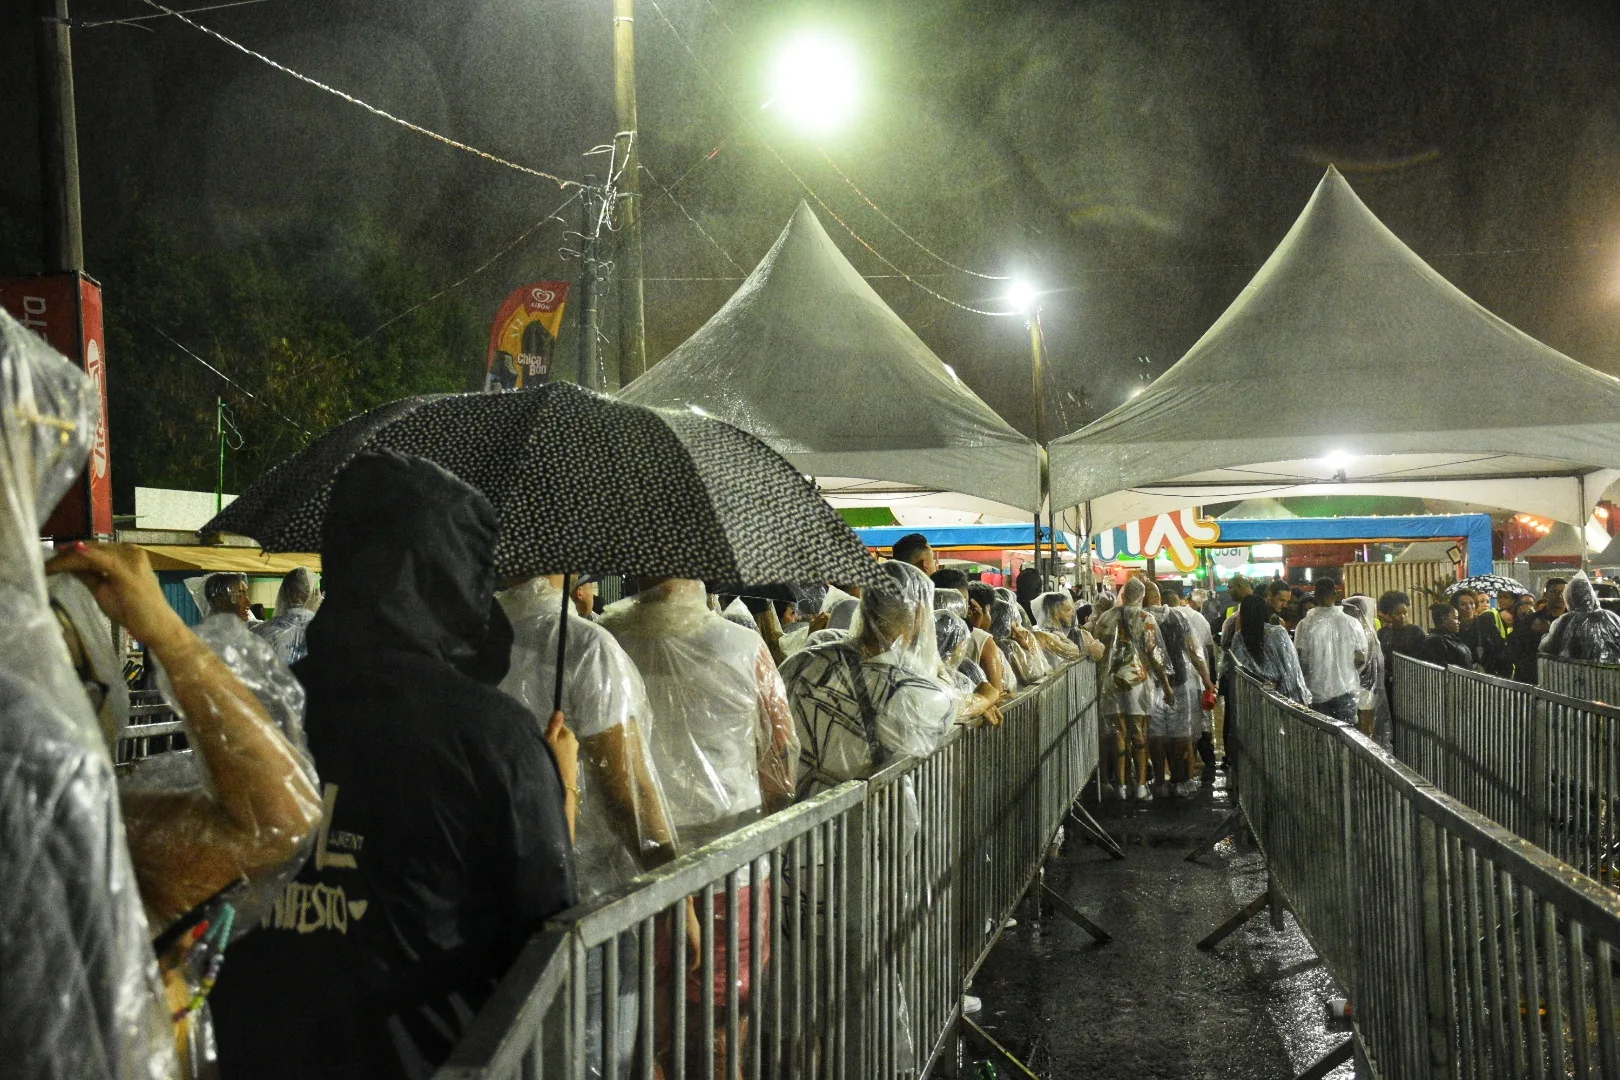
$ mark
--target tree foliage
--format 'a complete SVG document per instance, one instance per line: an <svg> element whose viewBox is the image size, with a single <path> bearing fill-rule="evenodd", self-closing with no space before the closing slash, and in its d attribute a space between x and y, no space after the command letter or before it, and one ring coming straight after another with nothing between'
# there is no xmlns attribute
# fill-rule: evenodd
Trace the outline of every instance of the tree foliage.
<svg viewBox="0 0 1620 1080"><path fill-rule="evenodd" d="M467 390L482 376L482 329L466 300L453 294L415 308L380 330L378 326L435 293L437 284L384 227L351 220L327 220L271 235L231 250L196 249L149 220L129 220L114 263L96 269L104 287L115 502L121 510L130 506L135 485L212 490L217 476L216 403L223 399L243 437L242 447L226 453L225 490L239 493L279 461L346 417L406 395ZM234 387L196 358L229 377Z"/></svg>

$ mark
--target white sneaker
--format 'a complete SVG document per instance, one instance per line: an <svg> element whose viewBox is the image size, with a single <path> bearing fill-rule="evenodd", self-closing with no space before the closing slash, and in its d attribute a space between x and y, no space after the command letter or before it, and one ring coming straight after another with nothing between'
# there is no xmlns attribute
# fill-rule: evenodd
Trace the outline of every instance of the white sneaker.
<svg viewBox="0 0 1620 1080"><path fill-rule="evenodd" d="M1136 789L1136 799L1140 802L1151 801L1153 796L1146 785L1138 785Z"/></svg>
<svg viewBox="0 0 1620 1080"><path fill-rule="evenodd" d="M962 1014L965 1016L970 1016L978 1014L982 1009L982 1002L980 998L972 995L964 994L962 1000Z"/></svg>
<svg viewBox="0 0 1620 1080"><path fill-rule="evenodd" d="M1004 928L1013 928L1018 926L1018 920L1015 918L1008 918L1004 924Z"/></svg>
<svg viewBox="0 0 1620 1080"><path fill-rule="evenodd" d="M1128 793L1126 785L1120 784L1114 790L1115 795L1118 800L1123 801L1128 798Z"/></svg>
<svg viewBox="0 0 1620 1080"><path fill-rule="evenodd" d="M1184 798L1192 798L1197 794L1199 787L1199 782L1191 779L1180 784L1181 793Z"/></svg>

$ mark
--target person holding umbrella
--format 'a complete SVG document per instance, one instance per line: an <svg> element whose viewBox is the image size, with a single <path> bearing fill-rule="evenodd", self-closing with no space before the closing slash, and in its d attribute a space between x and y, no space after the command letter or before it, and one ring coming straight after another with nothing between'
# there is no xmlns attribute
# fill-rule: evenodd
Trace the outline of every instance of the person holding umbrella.
<svg viewBox="0 0 1620 1080"><path fill-rule="evenodd" d="M260 931L234 945L213 996L222 1074L233 1078L426 1077L440 1064L528 939L546 920L577 901L572 848L577 744L557 714L544 733L528 710L496 688L507 669L512 630L494 597L498 518L486 497L431 462L387 450L358 454L336 477L322 527L321 547L327 596L306 634L310 653L294 670L308 691L306 734L324 784L324 816L313 855Z"/></svg>

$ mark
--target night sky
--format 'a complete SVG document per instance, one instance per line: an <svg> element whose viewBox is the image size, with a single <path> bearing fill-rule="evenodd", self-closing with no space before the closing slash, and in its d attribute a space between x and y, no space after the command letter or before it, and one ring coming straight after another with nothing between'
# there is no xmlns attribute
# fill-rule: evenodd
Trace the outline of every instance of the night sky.
<svg viewBox="0 0 1620 1080"><path fill-rule="evenodd" d="M999 307L1000 284L953 271L885 223L830 166L829 157L896 222L947 261L989 274L1021 269L1042 283L1052 368L1048 429L1068 430L1122 400L1145 368L1160 373L1198 339L1283 236L1329 162L1337 164L1370 207L1420 255L1487 308L1582 362L1620 375L1620 5L1510 2L971 3L960 0L802 4L704 0L640 0L636 16L643 157L708 232L711 244L652 182L644 182L649 358L665 354L712 314L763 254L805 193L771 148L869 244L940 293L974 307ZM388 223L445 283L478 266L561 200L556 187L439 145L308 87L173 20L78 30L74 42L89 272L116 251L122 222L137 205L200 245L230 246L338 206ZM269 0L197 18L280 61L426 126L525 164L573 178L603 167L583 152L613 137L609 0ZM1017 321L966 314L893 277L874 277L876 290L990 405L1027 432L1032 426L1025 336ZM848 34L864 66L860 108L847 129L816 146L761 108L771 50L799 25ZM15 0L0 17L0 228L24 238L38 227L31 4ZM507 290L533 277L574 277L559 227L544 228L466 286L489 313ZM831 236L864 274L894 274L817 206ZM85 21L150 13L138 0L76 0L74 16ZM1264 424L1265 403L1233 423Z"/></svg>

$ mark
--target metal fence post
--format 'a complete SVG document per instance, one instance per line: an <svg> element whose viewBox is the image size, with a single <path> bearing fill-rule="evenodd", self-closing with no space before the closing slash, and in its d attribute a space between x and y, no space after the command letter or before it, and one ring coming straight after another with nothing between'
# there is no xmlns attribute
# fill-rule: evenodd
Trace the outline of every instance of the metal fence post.
<svg viewBox="0 0 1620 1080"><path fill-rule="evenodd" d="M1550 726L1552 721L1549 703L1539 698L1534 701L1529 722L1526 774L1522 795L1527 804L1526 822L1529 839L1544 850L1551 850L1553 841L1553 793L1550 782L1549 753Z"/></svg>
<svg viewBox="0 0 1620 1080"><path fill-rule="evenodd" d="M1421 935L1421 961L1425 992L1429 1049L1430 1075L1442 1078L1455 1077L1455 1064L1451 1051L1451 1033L1455 1028L1449 982L1452 960L1446 932L1445 907L1447 900L1440 833L1434 823L1417 814L1415 842L1422 922Z"/></svg>

